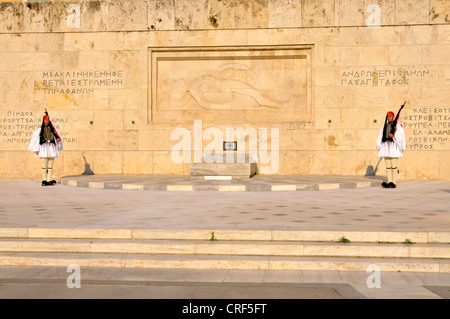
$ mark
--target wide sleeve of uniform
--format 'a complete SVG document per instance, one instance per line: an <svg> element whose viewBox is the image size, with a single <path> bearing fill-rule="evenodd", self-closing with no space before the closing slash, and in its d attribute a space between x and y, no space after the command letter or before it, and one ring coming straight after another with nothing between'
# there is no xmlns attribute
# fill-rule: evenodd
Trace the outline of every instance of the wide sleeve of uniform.
<svg viewBox="0 0 450 319"><path fill-rule="evenodd" d="M377 139L377 143L376 150L379 151L381 149L382 145L383 129L383 127L382 127L379 132L378 138Z"/></svg>
<svg viewBox="0 0 450 319"><path fill-rule="evenodd" d="M63 150L63 146L62 139L59 133L59 131L58 133L55 127L54 129L55 131L59 137L60 141L61 142L56 142L55 140L56 145L58 149L59 150Z"/></svg>
<svg viewBox="0 0 450 319"><path fill-rule="evenodd" d="M41 128L37 128L33 133L28 149L28 151L34 152L38 152L40 149L40 134Z"/></svg>
<svg viewBox="0 0 450 319"><path fill-rule="evenodd" d="M396 134L395 132L394 140L401 152L405 151L406 149L406 139L404 130L402 126L398 123L397 122Z"/></svg>

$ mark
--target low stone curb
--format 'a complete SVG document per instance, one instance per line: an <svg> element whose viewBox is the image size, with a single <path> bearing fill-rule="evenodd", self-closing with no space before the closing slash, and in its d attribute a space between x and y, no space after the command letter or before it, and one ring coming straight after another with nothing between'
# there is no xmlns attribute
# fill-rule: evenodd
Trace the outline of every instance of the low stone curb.
<svg viewBox="0 0 450 319"><path fill-rule="evenodd" d="M0 239L108 239L151 240L186 240L205 241L210 240L212 233L222 241L269 241L278 242L282 241L287 242L337 242L343 235L354 243L401 243L407 238L416 243L429 244L450 244L450 232L436 232L432 231L414 232L403 232L394 231L390 232L368 231L352 231L346 230L338 231L322 230L324 231L286 230L241 230L219 229L181 229L177 230L169 229L101 229L79 228L39 228L35 227L25 228L20 228L0 227Z"/></svg>
<svg viewBox="0 0 450 319"><path fill-rule="evenodd" d="M356 231L350 232L330 231L256 230L176 230L126 229L81 229L33 228L0 228L0 266L63 266L74 264L85 267L148 268L211 269L321 270L364 271L372 264L378 265L382 271L450 273L450 232L372 232ZM344 234L352 239L352 243L339 243L339 237ZM400 242L406 237L410 238L418 244L405 245ZM212 235L219 239L212 242Z"/></svg>
<svg viewBox="0 0 450 319"><path fill-rule="evenodd" d="M356 182L328 183L312 183L290 184L265 184L261 183L223 184L211 184L206 181L202 184L197 183L173 184L146 184L138 183L104 182L82 181L65 178L61 178L61 183L67 186L88 188L101 189L129 190L140 191L219 191L229 192L260 191L295 191L326 190L333 190L355 188L359 188L380 187L380 181Z"/></svg>
<svg viewBox="0 0 450 319"><path fill-rule="evenodd" d="M256 256L218 256L212 255L208 256L188 255L152 255L94 254L81 254L67 253L61 254L53 253L12 253L4 254L0 253L0 266L58 266L67 267L67 265L75 264L81 267L124 268L189 269L252 270L302 270L325 271L367 271L368 267L375 264L384 272L417 272L443 274L450 274L450 264L439 260L409 259L411 260L383 258L324 258Z"/></svg>

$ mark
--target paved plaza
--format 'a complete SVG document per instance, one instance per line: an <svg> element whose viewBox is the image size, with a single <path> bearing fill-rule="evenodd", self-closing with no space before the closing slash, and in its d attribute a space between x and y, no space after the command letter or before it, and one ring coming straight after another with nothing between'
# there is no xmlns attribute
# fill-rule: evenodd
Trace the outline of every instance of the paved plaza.
<svg viewBox="0 0 450 319"><path fill-rule="evenodd" d="M270 229L417 232L448 232L450 228L450 215L448 207L450 191L450 181L400 181L397 189L384 189L378 186L349 187L327 190L314 189L290 191L164 191L130 190L86 187L86 185L70 186L59 183L51 187L42 187L39 180L21 179L1 179L0 184L0 227L5 228L53 228L186 230L207 229L265 230ZM130 269L87 268L82 270L83 289L71 290L66 287L67 271L60 267L0 267L0 298L35 298L45 291L44 296L52 298L286 298L382 298L414 298L432 299L449 298L450 275L435 273L381 273L381 289L369 288L366 283L369 273L346 271L300 271L244 270ZM324 178L322 182L339 184L352 182L350 177ZM96 182L101 182L102 176L92 176ZM275 285L273 294L269 293L271 285ZM103 177L105 183L113 177ZM123 177L127 184L131 182L127 177ZM115 175L116 184L120 177Z"/></svg>
<svg viewBox="0 0 450 319"><path fill-rule="evenodd" d="M450 194L450 181L401 181L397 189L384 189L377 186L362 188L348 188L329 190L239 192L189 191L148 191L101 189L65 186L60 184L52 187L42 187L39 180L12 180L2 179L0 183L0 226L7 227L95 228L118 229L122 228L141 229L271 229L318 230L393 231L450 231L450 217L448 205ZM328 185L331 181L330 177L323 177ZM99 177L93 176L97 182Z"/></svg>

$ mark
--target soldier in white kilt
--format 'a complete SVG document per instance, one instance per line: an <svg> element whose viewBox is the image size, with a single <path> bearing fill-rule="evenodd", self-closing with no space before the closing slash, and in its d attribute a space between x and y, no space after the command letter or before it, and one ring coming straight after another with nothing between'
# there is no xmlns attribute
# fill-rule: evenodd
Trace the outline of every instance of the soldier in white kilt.
<svg viewBox="0 0 450 319"><path fill-rule="evenodd" d="M40 158L41 164L42 182L42 186L55 185L57 181L53 179L53 169L54 159L59 157L58 150L63 150L63 147L60 135L54 127L50 120L47 111L43 118L42 126L34 131L34 132L29 145L28 150L35 153L36 157Z"/></svg>
<svg viewBox="0 0 450 319"><path fill-rule="evenodd" d="M402 125L394 120L394 113L390 110L387 114L385 124L380 130L377 141L377 145L376 149L379 151L378 156L385 159L387 181L382 183L382 187L387 188L396 188L398 171L398 158L403 157L403 153L406 149L406 140L404 130Z"/></svg>

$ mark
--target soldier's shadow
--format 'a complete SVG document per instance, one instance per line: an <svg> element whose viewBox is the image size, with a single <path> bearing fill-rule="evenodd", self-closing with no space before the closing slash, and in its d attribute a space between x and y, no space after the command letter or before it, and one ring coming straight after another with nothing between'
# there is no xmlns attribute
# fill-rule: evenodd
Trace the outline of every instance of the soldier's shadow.
<svg viewBox="0 0 450 319"><path fill-rule="evenodd" d="M84 175L95 175L91 168L89 163L87 161L84 155L83 154L83 158L85 162L85 171L81 174Z"/></svg>
<svg viewBox="0 0 450 319"><path fill-rule="evenodd" d="M370 165L367 167L365 176L376 176L377 170L382 158L380 158L375 168L375 170L372 165Z"/></svg>

